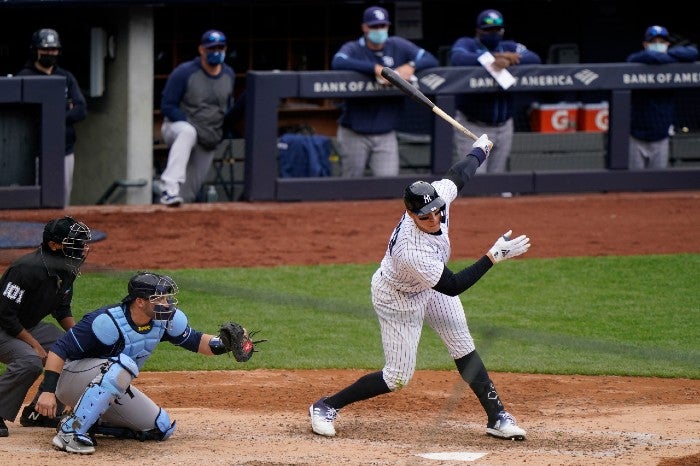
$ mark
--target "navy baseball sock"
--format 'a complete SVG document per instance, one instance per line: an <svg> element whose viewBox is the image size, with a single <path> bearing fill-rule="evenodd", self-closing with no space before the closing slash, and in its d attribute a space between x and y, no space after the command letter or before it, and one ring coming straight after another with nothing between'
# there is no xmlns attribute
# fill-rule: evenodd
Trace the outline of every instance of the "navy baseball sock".
<svg viewBox="0 0 700 466"><path fill-rule="evenodd" d="M377 371L363 376L351 385L325 400L326 404L336 409L340 409L348 404L367 399L383 394L388 393L391 391L386 384L381 371Z"/></svg>
<svg viewBox="0 0 700 466"><path fill-rule="evenodd" d="M494 424L498 418L498 413L504 409L503 405L493 383L490 379L484 364L477 352L473 351L465 356L455 360L459 372L462 377L468 384L479 400L488 417L488 425L490 426Z"/></svg>

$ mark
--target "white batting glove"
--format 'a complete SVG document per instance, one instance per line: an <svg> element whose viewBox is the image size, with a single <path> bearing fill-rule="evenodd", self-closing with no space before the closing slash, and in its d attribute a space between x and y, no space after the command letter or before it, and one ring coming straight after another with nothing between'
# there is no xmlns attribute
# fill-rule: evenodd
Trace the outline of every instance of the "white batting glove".
<svg viewBox="0 0 700 466"><path fill-rule="evenodd" d="M488 138L487 134L482 134L472 145L473 148L480 148L485 154L488 158L489 153L493 146L493 144Z"/></svg>
<svg viewBox="0 0 700 466"><path fill-rule="evenodd" d="M529 239L526 235L521 235L511 241L510 238L513 230L510 230L499 238L489 251L494 263L495 263L521 255L528 251L530 245Z"/></svg>

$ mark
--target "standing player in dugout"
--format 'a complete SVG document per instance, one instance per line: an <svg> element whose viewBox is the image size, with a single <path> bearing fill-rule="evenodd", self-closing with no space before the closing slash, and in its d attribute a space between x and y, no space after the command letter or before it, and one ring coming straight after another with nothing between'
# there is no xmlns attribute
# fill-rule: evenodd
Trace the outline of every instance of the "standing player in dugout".
<svg viewBox="0 0 700 466"><path fill-rule="evenodd" d="M526 252L530 246L529 238L523 234L511 240L509 231L500 237L484 256L461 271L454 273L447 266L451 250L449 238L449 208L461 189L470 181L479 166L484 163L493 144L485 133L474 142L471 152L450 168L444 178L431 184L424 181L417 181L406 188L404 198L406 210L392 234L384 257L380 266L373 276L371 286L372 302L379 321L386 365L381 370L364 375L352 384L330 396L321 398L309 407L312 431L317 434L332 437L336 434L334 422L339 410L349 404L401 389L407 385L415 372L417 351L424 320L439 335L453 359L461 376L478 398L487 415L486 433L498 438L524 440L526 433L506 410L475 347L459 295L477 282L495 263L518 256Z"/></svg>

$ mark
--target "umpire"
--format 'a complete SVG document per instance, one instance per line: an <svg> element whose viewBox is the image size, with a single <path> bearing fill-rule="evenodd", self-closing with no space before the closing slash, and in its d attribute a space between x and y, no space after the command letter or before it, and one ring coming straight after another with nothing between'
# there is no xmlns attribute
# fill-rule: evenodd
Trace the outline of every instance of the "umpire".
<svg viewBox="0 0 700 466"><path fill-rule="evenodd" d="M34 251L19 258L9 266L0 280L0 361L6 365L6 370L0 376L0 437L7 437L9 433L5 420L14 421L30 388L43 371L48 349L63 333L55 325L41 321L51 314L65 331L76 325L71 310L73 284L88 253L91 230L84 224L68 216L49 221L44 227L42 244ZM24 426L55 426L57 422L40 415L33 410L36 399L23 411L20 422Z"/></svg>

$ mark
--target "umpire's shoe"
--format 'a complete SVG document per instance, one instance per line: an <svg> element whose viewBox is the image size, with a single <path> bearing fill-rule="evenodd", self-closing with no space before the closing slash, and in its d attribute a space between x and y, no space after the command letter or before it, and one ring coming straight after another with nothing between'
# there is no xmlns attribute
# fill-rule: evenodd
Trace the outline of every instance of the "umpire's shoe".
<svg viewBox="0 0 700 466"><path fill-rule="evenodd" d="M338 413L336 409L326 404L324 400L328 397L324 397L310 406L309 413L311 420L312 431L317 434L325 436L332 437L336 435L336 432L334 426L334 421Z"/></svg>
<svg viewBox="0 0 700 466"><path fill-rule="evenodd" d="M59 430L57 434L54 437L52 443L56 449L71 453L84 454L91 454L95 452L94 442L92 440L87 434L79 434L74 432L68 433Z"/></svg>
<svg viewBox="0 0 700 466"><path fill-rule="evenodd" d="M501 411L498 415L498 418L494 424L487 426L486 432L490 435L499 438L511 440L524 440L526 435L526 431L518 426L514 417L509 413L505 411Z"/></svg>
<svg viewBox="0 0 700 466"><path fill-rule="evenodd" d="M20 417L20 424L25 427L42 427L57 428L59 424L59 417L50 418L46 416L42 415L35 411L34 406L30 404L24 408Z"/></svg>
<svg viewBox="0 0 700 466"><path fill-rule="evenodd" d="M7 426L5 423L3 418L0 418L0 437L8 437L9 435L9 431Z"/></svg>

